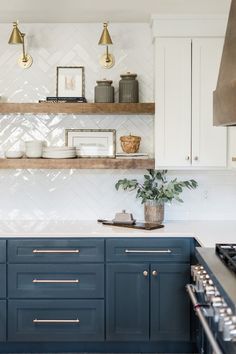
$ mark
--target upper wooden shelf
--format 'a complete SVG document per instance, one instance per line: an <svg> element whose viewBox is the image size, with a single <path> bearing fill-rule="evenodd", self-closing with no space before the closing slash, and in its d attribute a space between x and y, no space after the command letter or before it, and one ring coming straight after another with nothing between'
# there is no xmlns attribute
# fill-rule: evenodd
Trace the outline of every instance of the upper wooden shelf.
<svg viewBox="0 0 236 354"><path fill-rule="evenodd" d="M41 114L57 114L61 113L66 114L76 114L80 115L85 114L90 115L88 114L100 115L107 114L120 115L125 114L125 115L148 114L153 115L155 112L155 103L60 103L44 102L42 103L0 103L0 114L15 114L19 113L24 114L24 113Z"/></svg>
<svg viewBox="0 0 236 354"><path fill-rule="evenodd" d="M113 158L85 158L63 159L46 159L42 158L36 159L25 158L19 159L10 159L0 158L0 169L154 169L155 163L154 159L135 159L127 158L123 159Z"/></svg>

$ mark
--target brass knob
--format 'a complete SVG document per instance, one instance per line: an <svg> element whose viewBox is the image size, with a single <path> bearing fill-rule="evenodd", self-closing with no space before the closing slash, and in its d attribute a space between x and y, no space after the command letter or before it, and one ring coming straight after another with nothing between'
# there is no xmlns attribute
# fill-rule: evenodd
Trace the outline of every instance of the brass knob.
<svg viewBox="0 0 236 354"><path fill-rule="evenodd" d="M145 270L143 272L144 277L147 277L148 276L148 272L149 271Z"/></svg>
<svg viewBox="0 0 236 354"><path fill-rule="evenodd" d="M152 272L152 276L157 277L158 273L157 270L153 270Z"/></svg>

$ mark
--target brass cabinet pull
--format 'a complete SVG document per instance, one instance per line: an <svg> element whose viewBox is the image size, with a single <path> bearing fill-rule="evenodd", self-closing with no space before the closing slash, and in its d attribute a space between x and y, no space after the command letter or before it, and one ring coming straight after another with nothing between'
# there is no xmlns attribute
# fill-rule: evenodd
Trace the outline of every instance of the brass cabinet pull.
<svg viewBox="0 0 236 354"><path fill-rule="evenodd" d="M53 320L55 319L47 320L42 320L35 318L34 320L33 318L33 323L69 323L67 324L74 323L80 323L80 320L78 318L74 320Z"/></svg>
<svg viewBox="0 0 236 354"><path fill-rule="evenodd" d="M148 276L148 272L149 271L145 270L143 272L144 277L147 277Z"/></svg>
<svg viewBox="0 0 236 354"><path fill-rule="evenodd" d="M59 280L55 279L50 280L42 279L34 279L33 278L32 283L78 283L80 282L79 279L73 279L69 280L68 278L68 280L64 279L66 280L57 279Z"/></svg>
<svg viewBox="0 0 236 354"><path fill-rule="evenodd" d="M35 249L31 252L34 253L78 253L76 254L80 253L80 250L79 249L63 250L52 250L54 249L50 250L51 249L47 250L45 250L41 249L43 250L37 249Z"/></svg>
<svg viewBox="0 0 236 354"><path fill-rule="evenodd" d="M165 250L140 250L132 249L134 250L126 249L125 248L125 253L149 253L147 254L158 253L156 254L161 253L171 253L173 252L169 249Z"/></svg>
<svg viewBox="0 0 236 354"><path fill-rule="evenodd" d="M157 277L158 273L157 270L153 270L152 272L152 276Z"/></svg>

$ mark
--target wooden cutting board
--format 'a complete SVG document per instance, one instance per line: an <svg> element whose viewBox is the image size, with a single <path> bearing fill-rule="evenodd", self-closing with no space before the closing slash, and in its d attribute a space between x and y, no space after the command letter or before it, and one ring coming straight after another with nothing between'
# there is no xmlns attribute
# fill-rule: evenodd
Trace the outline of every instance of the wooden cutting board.
<svg viewBox="0 0 236 354"><path fill-rule="evenodd" d="M151 223L137 222L134 224L130 224L114 223L113 221L105 220L98 220L98 222L100 222L104 225L115 226L120 227L124 227L136 229L151 230L162 228L164 227L164 225L156 223Z"/></svg>

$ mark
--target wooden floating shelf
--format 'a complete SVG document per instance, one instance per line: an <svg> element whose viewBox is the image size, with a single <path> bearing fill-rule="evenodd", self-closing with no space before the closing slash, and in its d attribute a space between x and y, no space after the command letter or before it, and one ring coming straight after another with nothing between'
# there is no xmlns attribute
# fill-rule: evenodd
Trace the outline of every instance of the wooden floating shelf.
<svg viewBox="0 0 236 354"><path fill-rule="evenodd" d="M124 158L126 159L100 158L86 158L64 159L30 159L26 158L20 159L10 159L0 158L0 169L155 169L155 159L132 159Z"/></svg>
<svg viewBox="0 0 236 354"><path fill-rule="evenodd" d="M36 114L57 114L61 113L66 114L76 114L80 115L85 114L101 115L105 114L122 115L130 115L143 114L154 115L155 111L155 103L62 103L44 102L42 103L0 103L0 114L16 114L18 113L23 114L27 113Z"/></svg>

